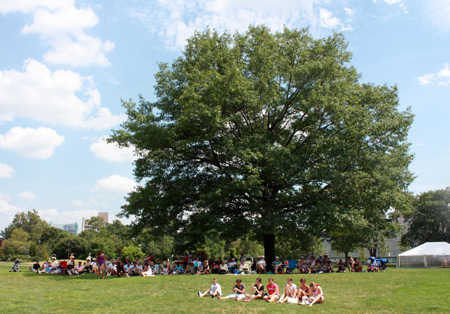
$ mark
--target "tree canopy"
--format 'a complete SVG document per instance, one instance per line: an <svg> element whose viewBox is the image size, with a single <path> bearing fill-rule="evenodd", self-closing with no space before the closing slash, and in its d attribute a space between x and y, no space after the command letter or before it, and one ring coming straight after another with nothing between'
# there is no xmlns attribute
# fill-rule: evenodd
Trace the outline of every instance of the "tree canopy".
<svg viewBox="0 0 450 314"><path fill-rule="evenodd" d="M402 237L403 244L415 246L428 242L439 242L441 241L450 242L450 189L448 186L446 189L426 192L417 196L414 205L415 211L406 217L408 228L406 233Z"/></svg>
<svg viewBox="0 0 450 314"><path fill-rule="evenodd" d="M134 146L136 151L135 177L143 183L128 196L122 215L136 217L134 227L138 230L149 227L154 232L188 237L195 242L210 230L219 230L223 237L238 238L248 234L264 241L266 259L270 262L274 255L275 235L299 233L325 237L338 233L345 233L350 223L383 227L388 209L401 209L408 198L407 187L413 179L407 168L413 157L408 152L407 134L413 119L409 110L399 111L398 88L359 83L360 76L351 64L351 54L346 50L347 44L342 34L336 33L326 38L314 39L307 30L285 29L274 34L265 26L252 26L243 34L220 34L214 31L197 32L188 42L183 54L170 65L162 63L156 77L156 101L150 102L141 97L139 102L123 101L128 118L110 139L122 146Z"/></svg>

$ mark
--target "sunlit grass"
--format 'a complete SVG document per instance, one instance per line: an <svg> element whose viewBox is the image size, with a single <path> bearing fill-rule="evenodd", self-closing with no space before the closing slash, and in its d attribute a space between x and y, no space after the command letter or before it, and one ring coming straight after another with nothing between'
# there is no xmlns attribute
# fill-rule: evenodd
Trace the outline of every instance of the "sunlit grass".
<svg viewBox="0 0 450 314"><path fill-rule="evenodd" d="M325 295L325 303L312 308L286 304L271 304L258 300L246 303L232 300L222 300L207 298L198 298L197 290L207 290L214 275L198 276L193 275L120 278L108 278L99 281L94 274L81 276L40 275L28 272L28 267L22 267L22 273L9 273L10 266L0 266L0 294L2 298L0 305L0 313L90 313L94 312L109 313L270 313L297 313L301 311L311 313L425 313L433 312L442 313L450 312L450 269L390 269L385 272L373 273L316 274L304 276L308 282L315 281L322 285ZM231 275L217 276L225 294L231 293L232 286L239 276L248 287L255 281L256 275L237 276ZM275 281L282 288L289 275L274 275ZM294 281L298 284L301 274L293 274ZM265 285L270 275L262 275L263 282Z"/></svg>

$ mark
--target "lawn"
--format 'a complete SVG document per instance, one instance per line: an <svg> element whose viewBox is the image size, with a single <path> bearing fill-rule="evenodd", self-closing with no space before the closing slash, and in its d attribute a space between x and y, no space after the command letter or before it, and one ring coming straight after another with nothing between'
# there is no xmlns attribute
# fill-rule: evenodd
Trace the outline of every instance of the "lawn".
<svg viewBox="0 0 450 314"><path fill-rule="evenodd" d="M314 281L319 283L323 288L325 296L325 303L312 307L284 304L272 304L259 300L246 303L232 300L222 300L207 298L198 298L197 291L208 289L214 275L198 276L191 275L121 278L108 278L99 281L95 275L75 276L41 275L28 272L24 265L21 273L9 273L10 265L1 264L0 269L0 313L171 313L299 313L427 313L450 313L450 269L393 269L380 273L311 274L305 276L307 282ZM230 293L236 278L241 278L248 288L256 280L256 275L237 276L233 275L217 276L225 295ZM289 275L274 275L275 282L282 288ZM296 285L302 275L295 274L292 276ZM262 275L265 286L270 275Z"/></svg>

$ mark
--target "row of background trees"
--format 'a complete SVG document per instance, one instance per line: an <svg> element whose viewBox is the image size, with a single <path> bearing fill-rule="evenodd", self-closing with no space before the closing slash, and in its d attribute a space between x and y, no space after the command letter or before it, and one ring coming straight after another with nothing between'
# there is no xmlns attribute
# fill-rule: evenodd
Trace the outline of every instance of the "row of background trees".
<svg viewBox="0 0 450 314"><path fill-rule="evenodd" d="M125 225L118 220L105 225L99 217L91 217L86 223L92 227L76 236L49 225L34 209L26 213L22 212L16 214L12 222L1 233L6 238L5 245L0 251L0 256L4 259L20 257L47 259L50 255L54 254L59 258L65 258L70 253L74 253L77 258L85 259L91 252L93 256L100 248L108 257L140 257L151 254L160 259L172 258L182 254L187 251L204 251L210 258L225 257L230 255L239 256L256 256L263 255L263 246L248 234L238 237L232 241L228 241L218 232L211 232L202 235L202 241L196 241L196 246L191 246L192 241L186 237L163 235L156 238L150 230L145 230L136 234L131 226ZM406 247L411 247L430 241L443 241L450 242L450 187L446 189L426 192L416 196L414 200L414 209L411 213L404 217L406 224L402 229L393 229L401 231L401 246ZM324 254L323 239L306 235L299 232L297 237L284 237L280 234L276 246L276 253L284 258L296 258L313 254ZM368 249L370 255L375 255L371 250L374 245L363 233L354 233L346 238L332 244L336 251L342 253L359 250L360 257L365 257ZM387 234L381 234L376 243L382 247Z"/></svg>
<svg viewBox="0 0 450 314"><path fill-rule="evenodd" d="M100 217L92 217L85 222L90 226L90 230L86 230L77 235L73 235L60 229L50 226L45 220L41 219L37 211L33 210L26 213L22 212L16 214L10 224L1 233L6 239L4 247L0 249L0 255L4 260L17 258L26 259L34 259L38 257L43 260L54 254L59 258L67 258L71 252L78 258L83 259L90 254L95 255L100 248L108 257L119 257L123 258L127 256L131 258L140 257L150 254L159 259L173 258L188 251L198 252L203 251L212 258L223 257L230 254L237 256L244 253L255 256L262 255L263 250L261 245L247 238L238 239L227 243L222 239L218 233L205 235L203 244L192 247L181 239L167 235L155 236L148 230L144 230L136 234L130 226L122 224L119 220L115 220L111 223L105 225Z"/></svg>

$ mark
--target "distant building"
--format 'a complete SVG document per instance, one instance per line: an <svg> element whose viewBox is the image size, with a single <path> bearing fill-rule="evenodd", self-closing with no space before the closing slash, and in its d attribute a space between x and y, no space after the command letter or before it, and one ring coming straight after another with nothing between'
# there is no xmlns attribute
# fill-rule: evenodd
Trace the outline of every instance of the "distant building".
<svg viewBox="0 0 450 314"><path fill-rule="evenodd" d="M69 233L76 235L78 234L78 223L61 224L57 223L49 222L50 226L53 227L57 228Z"/></svg>
<svg viewBox="0 0 450 314"><path fill-rule="evenodd" d="M108 224L108 212L99 212L98 215L98 217L102 218L104 223L104 224Z"/></svg>
<svg viewBox="0 0 450 314"><path fill-rule="evenodd" d="M87 230L92 230L93 228L89 225L87 221L89 219L85 219L84 216L82 220L81 231L83 232ZM97 217L101 218L103 222L103 226L104 225L108 223L108 217L109 213L107 212L98 212L98 213Z"/></svg>
<svg viewBox="0 0 450 314"><path fill-rule="evenodd" d="M6 239L4 237L0 236L0 239L1 247L4 247Z"/></svg>

